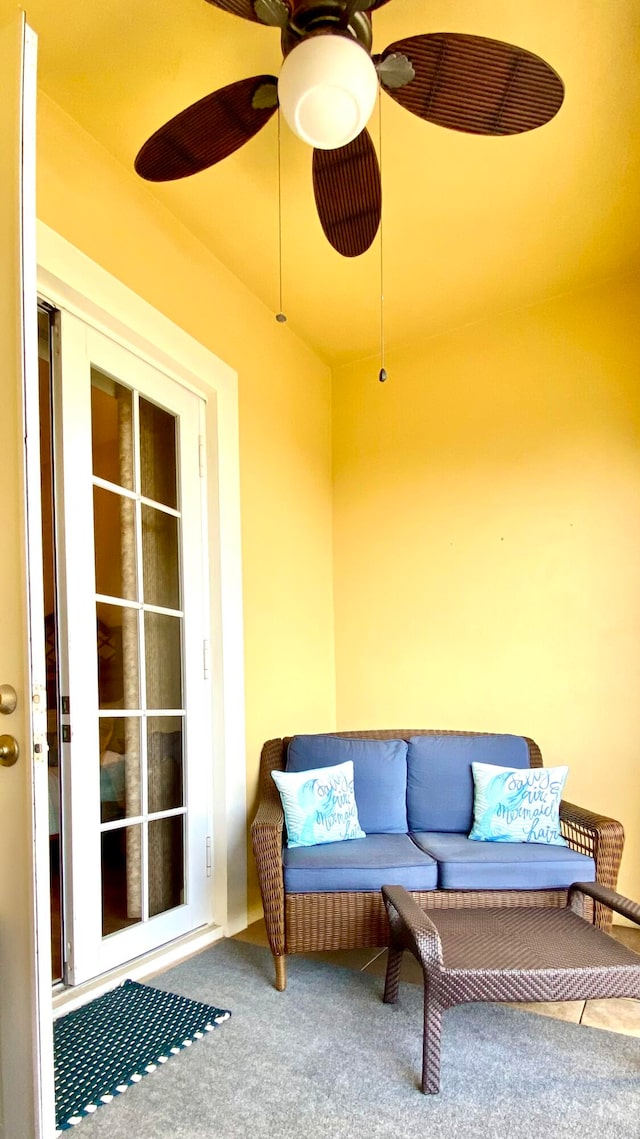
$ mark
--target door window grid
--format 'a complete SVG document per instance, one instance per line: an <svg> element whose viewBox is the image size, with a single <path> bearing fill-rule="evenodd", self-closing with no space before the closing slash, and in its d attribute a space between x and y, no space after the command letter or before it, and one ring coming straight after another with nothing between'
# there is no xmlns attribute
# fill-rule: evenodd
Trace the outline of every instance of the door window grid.
<svg viewBox="0 0 640 1139"><path fill-rule="evenodd" d="M126 865L127 914L142 922L167 908L158 897L152 897L150 865L150 843L171 853L172 847L180 847L182 853L177 859L169 858L165 870L170 866L174 881L169 884L169 905L184 901L184 861L186 810L184 803L184 786L180 787L180 804L150 811L150 765L148 725L151 712L159 724L171 717L179 727L175 736L180 739L179 782L184 782L184 766L182 753L184 708L155 707L156 701L150 703L147 663L151 632L159 619L178 620L177 671L181 697L183 689L182 636L182 609L145 603L145 551L143 547L143 506L175 519L177 569L180 565L180 529L179 490L176 467L178 439L177 420L173 416L174 474L164 478L164 483L175 496L175 507L140 494L143 478L141 467L140 398L137 391L129 388L131 402L130 456L133 470L122 472L123 458L120 454L119 482L93 475L93 488L102 488L132 503L134 514L133 550L130 542L123 559L127 561L122 576L131 578L133 598L96 594L97 606L114 605L121 611L123 671L123 708L100 708L99 720L138 721L137 741L132 760L125 758L132 772L133 810L126 810L122 819L101 821L103 856L103 885L104 889L105 849L108 832L123 832L110 841L124 843L124 861ZM138 668L127 678L125 653L134 646L137 651ZM157 407L151 414L152 423L157 423L159 415L169 416ZM135 633L126 611L143 615L135 620ZM98 372L100 386L108 385L110 379ZM180 865L181 881L176 884L175 861ZM164 747L165 734L158 733L155 740ZM156 406L144 400L146 410ZM103 934L111 932L103 923ZM156 756L156 766L162 761ZM92 367L92 381L96 371Z"/></svg>

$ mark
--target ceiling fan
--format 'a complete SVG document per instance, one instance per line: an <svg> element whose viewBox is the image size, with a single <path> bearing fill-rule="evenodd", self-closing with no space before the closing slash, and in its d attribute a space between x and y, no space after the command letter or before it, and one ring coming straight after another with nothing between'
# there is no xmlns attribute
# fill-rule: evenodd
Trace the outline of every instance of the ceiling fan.
<svg viewBox="0 0 640 1139"><path fill-rule="evenodd" d="M239 80L198 100L157 130L141 148L135 160L136 173L150 181L174 180L195 174L219 162L252 138L279 108L296 134L313 147L313 185L318 216L327 239L340 254L349 258L362 254L374 240L381 218L381 182L377 155L366 126L380 87L407 110L430 123L473 134L499 136L530 131L548 122L561 108L565 87L555 70L540 57L519 47L484 37L454 33L420 34L394 42L377 55L372 54L372 13L390 0L207 0L216 7L239 17L280 29L284 61L279 78L266 74Z"/></svg>

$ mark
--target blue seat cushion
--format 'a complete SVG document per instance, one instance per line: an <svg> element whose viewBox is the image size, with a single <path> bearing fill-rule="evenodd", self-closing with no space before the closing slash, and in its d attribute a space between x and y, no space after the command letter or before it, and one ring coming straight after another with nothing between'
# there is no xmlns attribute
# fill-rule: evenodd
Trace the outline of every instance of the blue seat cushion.
<svg viewBox="0 0 640 1139"><path fill-rule="evenodd" d="M360 826L367 834L386 833L406 834L408 829L406 803L407 777L407 743L402 740L375 740L342 738L326 734L296 736L289 742L286 766L286 772L295 772L335 765L351 760L354 766L354 790Z"/></svg>
<svg viewBox="0 0 640 1139"><path fill-rule="evenodd" d="M309 847L285 848L283 854L285 891L289 893L356 891L379 891L382 885L399 884L411 891L435 890L437 883L437 867L434 859L419 849L407 835L375 834L363 838Z"/></svg>
<svg viewBox="0 0 640 1139"><path fill-rule="evenodd" d="M435 859L438 864L438 886L442 889L541 889L564 888L576 881L595 881L595 864L593 859L564 846L527 843L480 843L470 840L461 833L413 833L411 837L418 848Z"/></svg>
<svg viewBox="0 0 640 1139"><path fill-rule="evenodd" d="M407 755L407 806L408 830L413 833L428 831L469 833L472 825L474 789L471 762L494 764L505 767L529 768L529 754L527 742L523 737L508 734L467 736L444 734L410 737Z"/></svg>

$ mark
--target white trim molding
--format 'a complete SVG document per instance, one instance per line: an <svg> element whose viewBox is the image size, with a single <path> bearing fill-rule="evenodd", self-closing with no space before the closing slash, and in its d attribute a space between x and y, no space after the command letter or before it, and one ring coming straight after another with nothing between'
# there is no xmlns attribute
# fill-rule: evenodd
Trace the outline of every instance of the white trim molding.
<svg viewBox="0 0 640 1139"><path fill-rule="evenodd" d="M213 848L213 924L224 934L246 927L247 917L245 726L238 411L238 374L200 343L43 223L37 222L38 297L77 316L180 383L206 397L206 436L205 469L209 527L210 611L209 633L213 748L212 796Z"/></svg>

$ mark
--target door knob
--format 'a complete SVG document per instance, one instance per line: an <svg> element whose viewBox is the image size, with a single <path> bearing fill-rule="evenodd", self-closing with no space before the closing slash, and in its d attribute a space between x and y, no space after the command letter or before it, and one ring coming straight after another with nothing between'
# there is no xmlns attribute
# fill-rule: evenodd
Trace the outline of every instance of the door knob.
<svg viewBox="0 0 640 1139"><path fill-rule="evenodd" d="M0 713L5 714L10 714L15 710L17 702L17 695L15 690L10 684L2 684L0 687Z"/></svg>
<svg viewBox="0 0 640 1139"><path fill-rule="evenodd" d="M14 765L18 760L20 752L19 746L17 741L13 736L7 735L0 735L0 765L7 767Z"/></svg>

